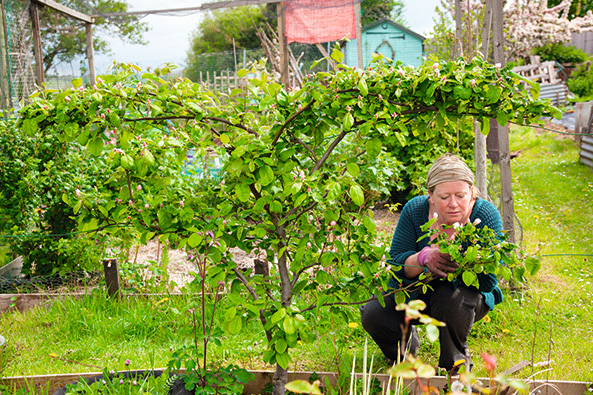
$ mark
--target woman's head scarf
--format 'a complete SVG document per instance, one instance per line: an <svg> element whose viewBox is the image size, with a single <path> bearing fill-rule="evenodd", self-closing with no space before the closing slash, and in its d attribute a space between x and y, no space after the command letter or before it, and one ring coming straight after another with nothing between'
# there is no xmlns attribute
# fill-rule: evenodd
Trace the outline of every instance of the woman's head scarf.
<svg viewBox="0 0 593 395"><path fill-rule="evenodd" d="M444 182L453 181L466 181L470 186L474 186L475 178L474 174L465 162L458 157L453 155L444 155L437 159L429 170L427 178L427 186L429 191L433 190L435 186Z"/></svg>

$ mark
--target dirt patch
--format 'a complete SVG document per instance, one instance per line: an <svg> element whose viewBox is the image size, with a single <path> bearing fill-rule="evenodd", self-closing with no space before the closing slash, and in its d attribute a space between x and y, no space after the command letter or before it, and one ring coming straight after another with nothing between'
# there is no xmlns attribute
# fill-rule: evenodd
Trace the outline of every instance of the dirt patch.
<svg viewBox="0 0 593 395"><path fill-rule="evenodd" d="M182 250L172 250L168 252L169 262L167 271L171 281L175 282L178 286L182 286L193 279L193 276L189 273L196 270L194 264L188 260L186 252ZM134 261L140 266L149 267L152 262L157 262L163 259L163 247L153 238L147 245L139 247L137 253L134 247L130 253L130 261ZM385 242L389 242L397 224L399 213L394 213L387 209L373 209L375 222L377 226L377 231L382 234ZM254 264L254 259L264 259L264 256L259 256L254 253L248 254L237 248L231 250L234 260L240 268L251 268Z"/></svg>

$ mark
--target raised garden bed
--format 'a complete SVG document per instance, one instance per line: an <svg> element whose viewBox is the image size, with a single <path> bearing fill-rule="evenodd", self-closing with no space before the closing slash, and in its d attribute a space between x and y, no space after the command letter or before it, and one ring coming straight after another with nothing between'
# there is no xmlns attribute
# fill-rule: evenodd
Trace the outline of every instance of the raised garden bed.
<svg viewBox="0 0 593 395"><path fill-rule="evenodd" d="M0 379L0 383L4 384L14 391L24 388L42 390L52 394L67 384L75 382L82 378L89 378L103 374L99 372L90 372L88 373L79 373L29 376L8 377ZM581 395L593 392L593 383L569 381L539 380L525 380L529 385L529 392L544 395L560 394L565 395ZM254 373L255 379L244 386L244 394L266 394L266 388L274 375L273 371L254 370L249 372ZM446 386L448 379L443 376L435 376L428 379L420 379L423 385L429 384L440 391ZM408 379L403 382L410 391L409 395L420 395L422 391L417 381ZM293 372L288 373L288 381L297 380L309 380L313 372ZM335 385L337 381L337 374L330 372L316 373L323 383L327 377L331 385ZM386 374L376 374L375 376L384 388L390 377ZM488 383L489 378L480 378L484 384ZM165 369L155 369L155 371L162 371ZM362 374L358 374L359 379Z"/></svg>

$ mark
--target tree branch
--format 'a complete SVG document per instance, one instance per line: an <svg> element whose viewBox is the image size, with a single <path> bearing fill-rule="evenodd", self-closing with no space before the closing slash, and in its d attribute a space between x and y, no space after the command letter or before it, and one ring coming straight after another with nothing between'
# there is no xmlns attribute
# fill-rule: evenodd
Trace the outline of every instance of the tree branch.
<svg viewBox="0 0 593 395"><path fill-rule="evenodd" d="M277 133L272 142L272 145L275 145L283 133L284 131L292 121L302 113L307 110L312 106L316 99L312 99L309 103L289 117L281 127L279 131Z"/></svg>

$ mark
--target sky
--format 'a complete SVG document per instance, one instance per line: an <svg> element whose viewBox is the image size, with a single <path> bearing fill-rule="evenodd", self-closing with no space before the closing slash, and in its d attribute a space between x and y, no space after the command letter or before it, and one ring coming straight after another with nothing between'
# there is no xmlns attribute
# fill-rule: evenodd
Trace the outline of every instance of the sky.
<svg viewBox="0 0 593 395"><path fill-rule="evenodd" d="M190 14L149 15L140 19L149 25L149 30L144 36L149 45L132 45L114 37L105 37L109 43L112 51L112 55L102 55L96 54L96 69L98 74L103 74L113 61L134 63L144 69L159 67L169 62L184 66L190 44L190 38L203 16L203 12L198 11ZM440 4L440 0L404 0L404 18L408 28L427 37L434 24L435 7ZM184 8L200 5L213 0L127 0L131 10L136 11ZM60 74L67 72L71 69L67 66L66 70L61 70Z"/></svg>

